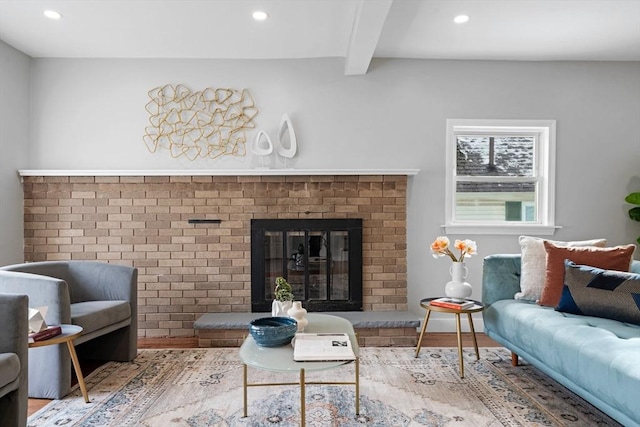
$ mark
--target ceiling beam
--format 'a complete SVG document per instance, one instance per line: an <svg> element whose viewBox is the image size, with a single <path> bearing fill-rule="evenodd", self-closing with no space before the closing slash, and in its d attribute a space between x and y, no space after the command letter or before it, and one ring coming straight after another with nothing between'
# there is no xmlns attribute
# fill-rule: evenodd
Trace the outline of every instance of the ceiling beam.
<svg viewBox="0 0 640 427"><path fill-rule="evenodd" d="M354 18L347 54L345 60L345 75L357 75L366 74L382 31L387 15L394 0L359 0Z"/></svg>

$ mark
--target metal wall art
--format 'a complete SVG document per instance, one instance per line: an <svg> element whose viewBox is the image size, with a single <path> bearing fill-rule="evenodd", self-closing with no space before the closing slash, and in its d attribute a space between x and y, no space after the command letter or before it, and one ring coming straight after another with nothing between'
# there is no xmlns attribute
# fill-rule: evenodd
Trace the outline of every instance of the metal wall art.
<svg viewBox="0 0 640 427"><path fill-rule="evenodd" d="M194 92L182 85L166 85L148 91L151 101L144 107L150 115L149 120L151 125L145 128L144 141L150 152L154 153L159 148L168 149L174 159L183 156L193 161L199 157L214 159L224 155L241 156L246 155L246 130L256 128L253 119L259 113L252 96L248 89L241 90L207 88L201 91Z"/></svg>

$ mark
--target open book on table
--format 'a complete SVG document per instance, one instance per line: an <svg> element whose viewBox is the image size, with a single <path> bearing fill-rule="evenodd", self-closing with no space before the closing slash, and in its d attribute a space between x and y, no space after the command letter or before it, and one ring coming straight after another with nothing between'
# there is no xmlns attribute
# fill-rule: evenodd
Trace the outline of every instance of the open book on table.
<svg viewBox="0 0 640 427"><path fill-rule="evenodd" d="M348 334L344 333L297 333L295 336L294 349L294 361L346 361L355 360L355 355Z"/></svg>

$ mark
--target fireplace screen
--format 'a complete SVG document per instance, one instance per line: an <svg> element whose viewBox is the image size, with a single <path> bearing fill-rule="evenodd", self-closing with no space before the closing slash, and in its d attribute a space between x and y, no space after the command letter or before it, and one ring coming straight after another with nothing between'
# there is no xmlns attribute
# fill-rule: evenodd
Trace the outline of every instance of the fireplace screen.
<svg viewBox="0 0 640 427"><path fill-rule="evenodd" d="M284 276L292 286L296 301L302 301L305 308L310 311L362 311L362 219L319 219L317 220L252 220L251 256L252 260L252 312L270 311L275 287L275 277Z"/></svg>

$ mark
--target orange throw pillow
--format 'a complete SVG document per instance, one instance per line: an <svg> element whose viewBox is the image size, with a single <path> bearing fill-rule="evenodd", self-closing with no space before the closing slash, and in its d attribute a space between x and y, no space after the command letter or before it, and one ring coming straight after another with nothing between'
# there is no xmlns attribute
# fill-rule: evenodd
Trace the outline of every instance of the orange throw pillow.
<svg viewBox="0 0 640 427"><path fill-rule="evenodd" d="M556 307L559 303L564 283L564 276L565 268L564 261L567 259L579 265L585 265L599 268L607 270L612 270L628 272L630 267L635 248L634 244L613 247L609 248L587 247L561 247L557 246L547 241L543 241L547 256L547 263L544 287L539 302L540 305Z"/></svg>

